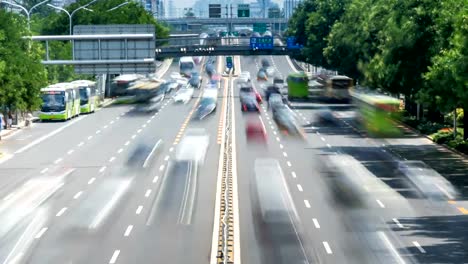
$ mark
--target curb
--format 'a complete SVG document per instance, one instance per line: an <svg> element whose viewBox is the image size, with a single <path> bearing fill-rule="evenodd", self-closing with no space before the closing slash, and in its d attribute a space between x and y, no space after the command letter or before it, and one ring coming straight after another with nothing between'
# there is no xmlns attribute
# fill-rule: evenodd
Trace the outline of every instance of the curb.
<svg viewBox="0 0 468 264"><path fill-rule="evenodd" d="M103 108L104 108L112 104L113 102L114 104L115 99L112 99L108 101L104 103L103 103L98 107Z"/></svg>
<svg viewBox="0 0 468 264"><path fill-rule="evenodd" d="M468 159L468 155L457 150L445 144L441 144L434 142L432 138L427 135L420 133L421 132L412 127L400 121L396 121L398 124L408 129L419 136L421 136L429 140L436 145L442 146L443 147L450 151L463 157L464 158Z"/></svg>

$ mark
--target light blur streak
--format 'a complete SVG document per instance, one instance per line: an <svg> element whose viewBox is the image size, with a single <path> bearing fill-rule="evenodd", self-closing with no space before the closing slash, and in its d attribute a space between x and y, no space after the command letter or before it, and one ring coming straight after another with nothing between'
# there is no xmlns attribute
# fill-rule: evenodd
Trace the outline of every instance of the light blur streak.
<svg viewBox="0 0 468 264"><path fill-rule="evenodd" d="M185 134L185 135L179 143L176 150L176 161L195 161L200 165L204 163L205 156L209 145L209 137L207 133L204 129L188 129Z"/></svg>

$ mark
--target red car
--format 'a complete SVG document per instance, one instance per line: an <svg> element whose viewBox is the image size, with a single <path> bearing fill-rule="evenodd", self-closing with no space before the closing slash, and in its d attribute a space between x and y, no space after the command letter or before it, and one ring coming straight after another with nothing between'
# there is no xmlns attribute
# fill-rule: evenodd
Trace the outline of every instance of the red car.
<svg viewBox="0 0 468 264"><path fill-rule="evenodd" d="M267 136L265 128L261 122L259 121L248 121L246 125L246 131L247 141L253 141L262 143L266 143L267 141Z"/></svg>
<svg viewBox="0 0 468 264"><path fill-rule="evenodd" d="M257 102L260 104L263 102L262 96L260 94L254 87L252 87L256 97Z"/></svg>

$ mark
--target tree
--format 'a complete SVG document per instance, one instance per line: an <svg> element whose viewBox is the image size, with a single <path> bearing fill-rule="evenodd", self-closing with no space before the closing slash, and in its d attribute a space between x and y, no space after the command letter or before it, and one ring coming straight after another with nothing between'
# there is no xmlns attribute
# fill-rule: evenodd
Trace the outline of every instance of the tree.
<svg viewBox="0 0 468 264"><path fill-rule="evenodd" d="M46 85L47 81L47 73L40 61L43 53L41 46L21 37L27 34L26 23L24 17L19 15L0 10L0 102L0 106L11 109L24 110L33 110L38 108L41 104L40 93L40 89Z"/></svg>

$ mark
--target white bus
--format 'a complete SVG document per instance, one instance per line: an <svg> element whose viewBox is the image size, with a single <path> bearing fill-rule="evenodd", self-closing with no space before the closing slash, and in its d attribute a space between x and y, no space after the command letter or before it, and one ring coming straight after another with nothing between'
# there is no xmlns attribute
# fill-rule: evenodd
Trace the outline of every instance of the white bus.
<svg viewBox="0 0 468 264"><path fill-rule="evenodd" d="M179 66L181 75L188 77L190 77L192 72L195 68L195 63L192 57L181 57L179 61Z"/></svg>

